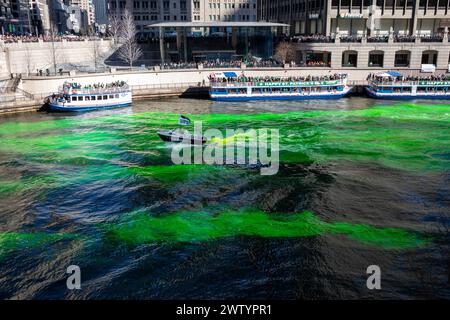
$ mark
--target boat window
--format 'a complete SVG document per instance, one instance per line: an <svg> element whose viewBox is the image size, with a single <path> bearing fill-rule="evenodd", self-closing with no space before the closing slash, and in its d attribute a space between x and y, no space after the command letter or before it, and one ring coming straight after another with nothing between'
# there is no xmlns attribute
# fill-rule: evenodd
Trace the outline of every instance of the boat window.
<svg viewBox="0 0 450 320"><path fill-rule="evenodd" d="M85 96L85 101L89 101L90 100L90 96Z"/></svg>
<svg viewBox="0 0 450 320"><path fill-rule="evenodd" d="M107 94L106 96L105 94L103 97L103 100L107 100L108 98Z"/></svg>
<svg viewBox="0 0 450 320"><path fill-rule="evenodd" d="M91 96L91 100L94 101L96 100L96 96Z"/></svg>
<svg viewBox="0 0 450 320"><path fill-rule="evenodd" d="M77 97L75 96L73 96L72 99L73 101L77 101Z"/></svg>
<svg viewBox="0 0 450 320"><path fill-rule="evenodd" d="M79 96L78 99L78 101L83 101L83 96Z"/></svg>
<svg viewBox="0 0 450 320"><path fill-rule="evenodd" d="M114 95L109 95L109 99L114 99Z"/></svg>
<svg viewBox="0 0 450 320"><path fill-rule="evenodd" d="M102 96L97 96L97 100L102 100Z"/></svg>
<svg viewBox="0 0 450 320"><path fill-rule="evenodd" d="M115 94L115 97L116 99L119 98L119 94Z"/></svg>

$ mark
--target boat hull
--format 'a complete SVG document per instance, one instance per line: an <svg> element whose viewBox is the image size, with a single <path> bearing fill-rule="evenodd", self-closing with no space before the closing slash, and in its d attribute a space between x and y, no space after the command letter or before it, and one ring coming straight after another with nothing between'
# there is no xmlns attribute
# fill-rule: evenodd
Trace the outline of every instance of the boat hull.
<svg viewBox="0 0 450 320"><path fill-rule="evenodd" d="M49 103L49 107L51 111L64 112L85 112L104 109L108 109L126 107L131 106L131 102L126 102L124 103L120 103L108 105L88 106L67 106Z"/></svg>
<svg viewBox="0 0 450 320"><path fill-rule="evenodd" d="M265 96L243 96L239 97L235 96L210 96L210 99L214 101L228 101L237 102L242 101L265 100L314 100L318 99L327 100L337 99L345 97L351 90L339 94L321 95L297 95L285 96L281 95Z"/></svg>
<svg viewBox="0 0 450 320"><path fill-rule="evenodd" d="M199 145L206 143L207 139L204 137L198 137L191 135L184 136L180 135L174 134L170 131L158 131L157 133L158 135L161 139L162 140L166 142L173 142L177 143L189 141L191 145L192 144Z"/></svg>
<svg viewBox="0 0 450 320"><path fill-rule="evenodd" d="M374 90L369 87L365 87L365 90L367 94L370 98L376 99L391 100L413 100L424 99L445 100L450 99L450 94L435 95L429 94L419 95L415 95L409 94L411 95L395 94L384 94L375 92Z"/></svg>

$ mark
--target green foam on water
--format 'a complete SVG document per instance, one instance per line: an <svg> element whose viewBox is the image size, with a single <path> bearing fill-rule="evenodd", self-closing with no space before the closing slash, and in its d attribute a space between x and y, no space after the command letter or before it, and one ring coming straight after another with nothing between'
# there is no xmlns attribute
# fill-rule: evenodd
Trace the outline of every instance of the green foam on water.
<svg viewBox="0 0 450 320"><path fill-rule="evenodd" d="M251 236L267 238L296 238L318 236L326 234L335 234L347 236L362 243L387 249L407 249L425 245L431 240L412 232L398 228L381 228L368 225L337 222L325 222L309 211L291 214L268 214L256 209L246 209L238 211L225 211L215 214L204 212L182 212L161 216L153 216L149 213L144 211L133 212L124 216L120 221L103 225L110 239L124 242L130 245L157 242L187 242L210 241L224 238L240 236Z"/></svg>
<svg viewBox="0 0 450 320"><path fill-rule="evenodd" d="M135 167L131 167L127 169L129 173L145 177L150 177L162 182L171 183L189 181L189 180L203 176L211 178L210 174L223 174L230 170L229 167L213 165L194 164L190 165L163 165L155 166Z"/></svg>
<svg viewBox="0 0 450 320"><path fill-rule="evenodd" d="M57 233L45 233L41 232L31 233L9 232L0 232L0 259L1 259L14 252L14 251L37 248L41 248L45 245L52 242L59 241L65 239L73 239L74 235L66 233L67 234Z"/></svg>

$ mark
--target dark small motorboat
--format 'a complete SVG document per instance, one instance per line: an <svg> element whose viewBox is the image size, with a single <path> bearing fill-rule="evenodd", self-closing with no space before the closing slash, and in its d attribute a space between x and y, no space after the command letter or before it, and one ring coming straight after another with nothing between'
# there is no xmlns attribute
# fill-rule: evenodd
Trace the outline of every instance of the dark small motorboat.
<svg viewBox="0 0 450 320"><path fill-rule="evenodd" d="M163 141L170 142L177 142L175 143L190 141L190 144L202 144L206 143L207 139L205 137L201 136L196 136L191 134L186 131L181 131L178 129L174 130L166 131L159 131L157 132L159 136Z"/></svg>

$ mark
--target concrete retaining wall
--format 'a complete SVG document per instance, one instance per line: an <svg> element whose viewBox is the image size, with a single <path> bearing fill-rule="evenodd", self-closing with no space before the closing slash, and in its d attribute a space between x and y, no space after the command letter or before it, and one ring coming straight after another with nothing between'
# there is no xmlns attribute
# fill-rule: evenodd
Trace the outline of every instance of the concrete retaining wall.
<svg viewBox="0 0 450 320"><path fill-rule="evenodd" d="M12 73L35 74L37 69L45 70L47 67L53 71L53 54L52 43L40 41L38 42L25 43L27 42L7 43L0 42L0 76L7 76ZM55 42L55 54L57 65L70 64L82 65L86 64L93 65L94 47L95 45L101 54L106 55L110 52L112 45L111 40L102 40L96 41L91 41L87 40L81 41L68 41L64 40L60 42Z"/></svg>

